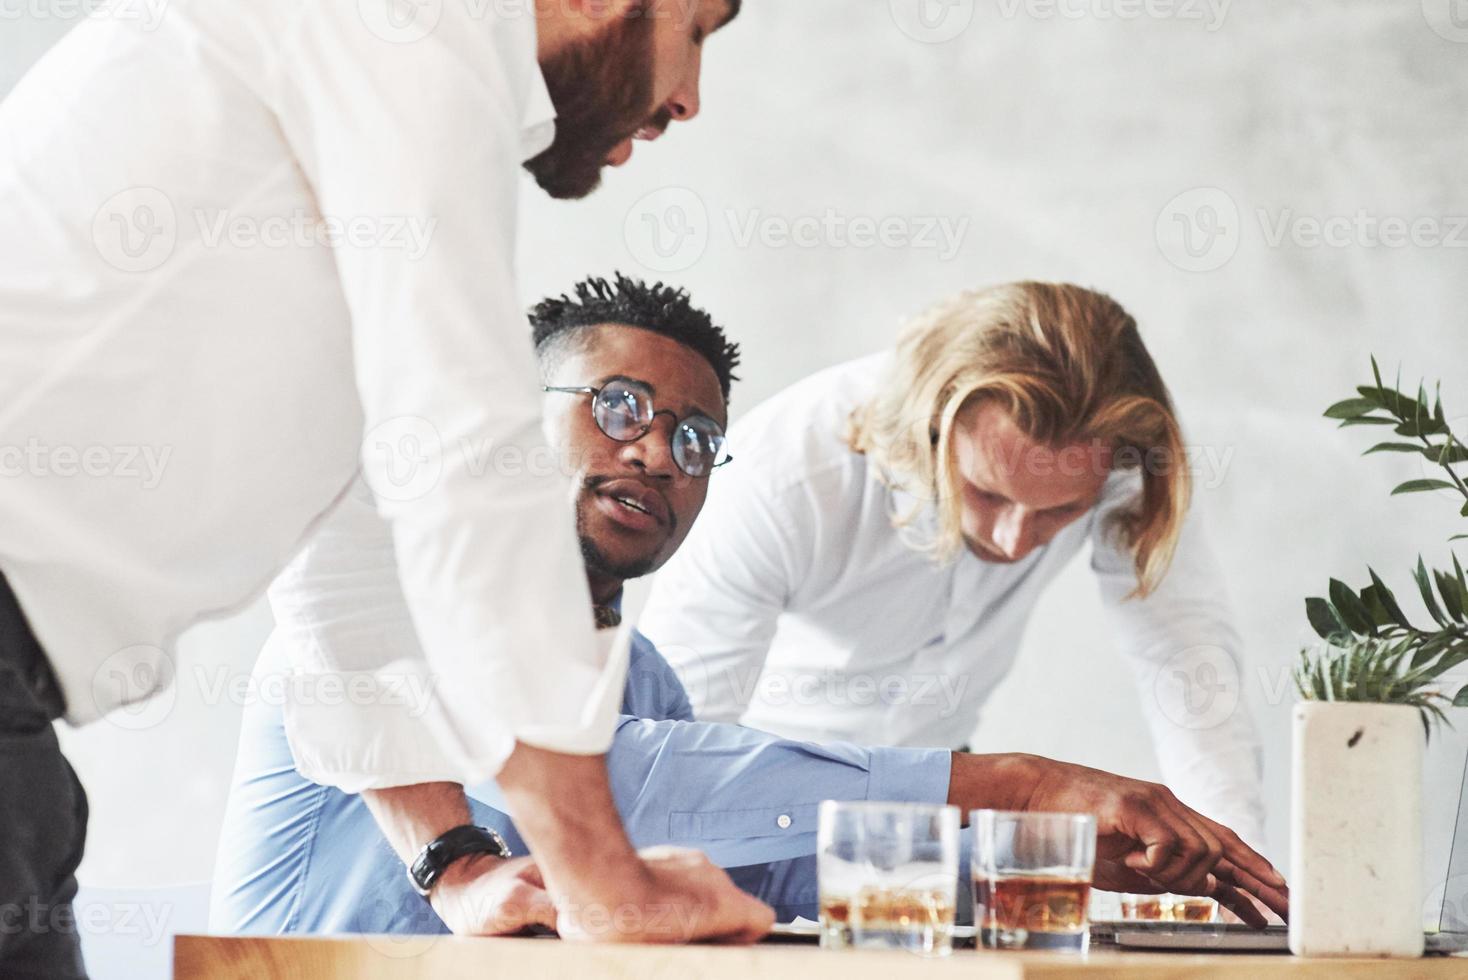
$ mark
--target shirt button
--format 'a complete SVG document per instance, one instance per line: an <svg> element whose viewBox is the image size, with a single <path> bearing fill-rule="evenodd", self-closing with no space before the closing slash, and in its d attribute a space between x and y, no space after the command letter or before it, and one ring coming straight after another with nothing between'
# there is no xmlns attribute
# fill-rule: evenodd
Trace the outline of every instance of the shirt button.
<svg viewBox="0 0 1468 980"><path fill-rule="evenodd" d="M781 829L788 829L792 823L791 817L787 814L780 814L776 820L777 826Z"/></svg>

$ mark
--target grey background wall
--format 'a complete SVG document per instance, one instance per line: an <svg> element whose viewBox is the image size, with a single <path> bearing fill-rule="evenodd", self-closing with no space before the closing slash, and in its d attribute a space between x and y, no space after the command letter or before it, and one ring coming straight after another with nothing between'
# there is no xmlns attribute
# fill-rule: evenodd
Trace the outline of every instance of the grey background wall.
<svg viewBox="0 0 1468 980"><path fill-rule="evenodd" d="M1135 312L1187 420L1201 493L1228 575L1248 654L1210 710L1252 710L1265 736L1270 856L1287 861L1290 690L1286 671L1307 631L1300 601L1334 575L1359 581L1369 561L1408 599L1415 593L1406 572L1419 551L1443 564L1456 511L1446 499L1387 497L1394 483L1420 474L1404 457L1357 458L1367 438L1335 431L1319 412L1369 376L1368 353L1410 378L1443 379L1450 412L1468 417L1468 130L1468 11L1460 0L1135 2L1127 0L807 0L749 3L739 23L707 47L703 119L638 152L594 200L568 206L526 191L520 268L527 300L613 268L684 284L746 344L735 414L816 368L884 346L904 316L957 289L1022 277L1066 279L1106 289ZM154 970L167 963L163 932L202 925L199 883L208 879L248 666L270 620L259 608L189 636L179 661L183 683L141 723L131 716L65 737L93 797L93 827L83 878L102 906L92 943ZM1150 739L1136 711L1141 688L1103 628L1096 591L1079 562L1042 602L1014 673L995 697L974 741L981 751L1029 750L1144 777L1157 775ZM70 23L58 0L0 1L0 91ZM1468 736L1468 713L1429 750L1428 858L1446 845ZM138 926L130 932L119 921L130 906Z"/></svg>

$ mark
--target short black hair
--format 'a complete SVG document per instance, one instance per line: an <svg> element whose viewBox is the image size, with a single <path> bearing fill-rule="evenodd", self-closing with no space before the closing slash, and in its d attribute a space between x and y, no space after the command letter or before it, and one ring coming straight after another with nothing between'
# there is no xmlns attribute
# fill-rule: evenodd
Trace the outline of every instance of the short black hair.
<svg viewBox="0 0 1468 980"><path fill-rule="evenodd" d="M701 355L714 368L727 404L741 355L739 345L729 341L723 329L715 324L708 313L693 306L687 291L658 282L652 285L615 271L613 281L592 276L574 285L574 298L567 295L545 299L532 308L529 315L536 351L543 359L562 343L584 328L605 325L624 325L639 328L673 339Z"/></svg>

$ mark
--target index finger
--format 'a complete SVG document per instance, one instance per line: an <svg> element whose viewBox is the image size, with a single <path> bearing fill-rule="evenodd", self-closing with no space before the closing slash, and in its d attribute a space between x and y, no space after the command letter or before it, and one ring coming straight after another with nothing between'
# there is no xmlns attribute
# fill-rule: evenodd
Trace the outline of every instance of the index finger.
<svg viewBox="0 0 1468 980"><path fill-rule="evenodd" d="M1287 882L1283 875L1266 859L1247 844L1233 831L1227 827L1200 814L1199 818L1213 830L1223 847L1223 857L1238 869L1251 875L1263 885L1278 889L1287 887Z"/></svg>

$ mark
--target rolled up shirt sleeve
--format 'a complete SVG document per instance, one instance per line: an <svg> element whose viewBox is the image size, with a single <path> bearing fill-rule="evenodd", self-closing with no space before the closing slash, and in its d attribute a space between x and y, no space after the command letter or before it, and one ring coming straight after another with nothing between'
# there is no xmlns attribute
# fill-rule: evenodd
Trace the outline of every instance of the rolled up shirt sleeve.
<svg viewBox="0 0 1468 980"><path fill-rule="evenodd" d="M503 721L493 716L463 721L442 697L449 679L436 672L422 651L397 572L394 540L385 520L378 514L371 491L359 480L317 529L311 540L269 588L269 600L277 623L271 643L288 651L289 682L283 702L284 725L298 770L310 780L350 791L431 781L471 782L474 760L453 755L454 747L486 730L504 732ZM610 665L593 695L614 722L627 658L626 634L602 633L599 644Z"/></svg>
<svg viewBox="0 0 1468 980"><path fill-rule="evenodd" d="M1092 564L1121 649L1132 670L1165 782L1183 802L1230 828L1255 847L1263 847L1265 811L1262 786L1262 746L1246 697L1242 639L1233 625L1234 616L1224 579L1196 505L1187 515L1171 566L1155 591L1145 598L1127 598L1137 585L1132 556L1109 529L1107 520L1118 508L1131 507L1140 482L1115 476L1107 487L1094 532Z"/></svg>
<svg viewBox="0 0 1468 980"><path fill-rule="evenodd" d="M361 463L377 509L391 524L394 564L417 646L378 650L388 660L371 665L357 652L349 665L334 660L342 647L318 629L313 670L378 671L389 662L433 687L436 707L390 738L363 738L381 714L350 703L323 711L298 705L291 720L293 743L310 778L353 790L433 780L473 782L497 773L517 740L562 752L596 754L610 745L622 678L594 638L588 594L574 535L570 483L545 447L536 369L526 319L516 289L513 259L526 101L545 91L535 61L534 19L476 16L464 5L444 4L435 25L409 43L360 14L358 4L331 1L304 5L282 50L273 97L285 133L326 217L348 231L334 249L343 294L351 315L356 380L365 419ZM390 235L351 234L353 229L388 229L403 221L432 231L419 249L398 248ZM297 583L309 589L315 569L309 560L296 569Z"/></svg>
<svg viewBox="0 0 1468 980"><path fill-rule="evenodd" d="M945 750L906 748L867 748L841 743L819 745L782 739L760 731L722 723L640 719L623 716L616 731L610 761L613 792L631 840L638 845L670 844L700 848L722 867L767 863L810 854L815 850L818 806L825 799L946 803L952 754Z"/></svg>

